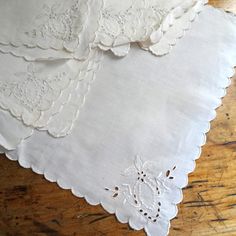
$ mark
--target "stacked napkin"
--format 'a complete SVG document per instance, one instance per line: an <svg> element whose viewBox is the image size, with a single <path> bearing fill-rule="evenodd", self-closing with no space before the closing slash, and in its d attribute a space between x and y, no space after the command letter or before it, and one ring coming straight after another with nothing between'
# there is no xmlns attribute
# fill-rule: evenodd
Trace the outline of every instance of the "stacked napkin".
<svg viewBox="0 0 236 236"><path fill-rule="evenodd" d="M187 183L187 174L193 170L195 165L194 161L200 154L200 148L205 142L205 134L209 129L209 123L215 116L215 110L220 104L233 72L233 67L236 63L236 20L234 16L207 6L205 0L168 0L130 0L122 2L113 0L71 0L67 1L55 0L25 0L24 5L18 0L7 1L0 0L0 140L1 150L10 159L19 161L20 165L26 168L32 168L36 173L43 174L48 180L57 182L63 189L70 189L76 196L83 197L91 204L101 204L109 213L115 213L120 222L129 223L131 227L138 230L144 228L148 235L167 235L170 221L177 213L176 204L182 200L181 190ZM179 43L171 50L179 38Z"/></svg>

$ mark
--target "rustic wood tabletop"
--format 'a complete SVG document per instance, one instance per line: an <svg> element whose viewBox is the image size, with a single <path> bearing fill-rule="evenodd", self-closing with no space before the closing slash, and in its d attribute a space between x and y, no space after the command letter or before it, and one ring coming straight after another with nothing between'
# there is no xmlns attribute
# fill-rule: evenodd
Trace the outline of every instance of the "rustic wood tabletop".
<svg viewBox="0 0 236 236"><path fill-rule="evenodd" d="M2 155L0 161L0 236L115 236L145 236L143 231L137 232L129 228L128 224L122 224L117 221L114 216L107 213L99 206L90 206L83 199L79 199L72 195L70 191L62 190L54 183L50 183L41 176L34 173L31 170L20 168L18 163L9 160ZM218 110L218 115L211 126L211 130L208 134L208 139L207 143L204 147L201 157L197 162L197 166L195 172L190 175L189 184L184 190L184 200L179 206L179 214L172 222L172 226L170 232L170 236L204 236L212 235L216 236L221 235L232 236L236 236L236 75L232 80L232 85L228 90L228 94L223 100L223 104ZM236 0L210 0L210 4L236 13Z"/></svg>

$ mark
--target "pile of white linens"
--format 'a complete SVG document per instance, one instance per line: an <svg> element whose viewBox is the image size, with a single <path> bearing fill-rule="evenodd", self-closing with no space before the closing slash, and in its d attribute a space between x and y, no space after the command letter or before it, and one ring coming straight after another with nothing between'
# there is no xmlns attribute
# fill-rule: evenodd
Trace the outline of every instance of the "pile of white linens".
<svg viewBox="0 0 236 236"><path fill-rule="evenodd" d="M5 153L10 160L18 160L20 165L44 176L50 181L57 182L61 188L71 190L74 195L85 198L89 204L101 204L109 213L115 213L118 220L123 223L128 223L135 230L145 229L148 236L164 236L168 234L171 219L177 215L177 205L182 199L182 189L187 183L187 175L194 170L196 158L200 156L201 147L205 142L205 134L209 129L209 122L215 118L215 109L220 105L236 64L236 19L234 15L206 5L207 0L129 0L125 1L109 0L20 0L0 1L0 152Z"/></svg>

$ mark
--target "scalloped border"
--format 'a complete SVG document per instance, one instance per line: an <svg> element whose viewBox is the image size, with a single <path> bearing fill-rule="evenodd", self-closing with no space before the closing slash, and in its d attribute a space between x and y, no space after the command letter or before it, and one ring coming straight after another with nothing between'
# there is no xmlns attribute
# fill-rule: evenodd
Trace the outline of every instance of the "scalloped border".
<svg viewBox="0 0 236 236"><path fill-rule="evenodd" d="M32 124L27 124L23 118L24 114L24 112L23 112L19 115L17 116L12 110L12 108L6 107L5 107L0 104L0 109L1 109L8 112L15 118L20 121L22 121L23 124L29 127L33 127L34 128ZM78 72L74 77L73 79L71 78L68 79L68 82L66 86L64 87L66 88L61 89L58 91L58 95L56 97L54 101L52 101L47 110L51 109L54 105L57 100L61 97L63 92L68 88L72 80L74 80L78 74ZM43 111L40 111L40 115L37 120L40 118ZM31 63L36 63L34 62L33 62Z"/></svg>
<svg viewBox="0 0 236 236"><path fill-rule="evenodd" d="M86 60L87 57L90 53L94 44L96 37L96 33L99 26L100 19L101 15L99 14L98 13L98 18L96 21L96 29L93 36L89 37L91 39L88 44L86 48L88 51L85 56L86 57L79 57L77 54L78 47L73 50L73 51L68 49L65 44L67 43L63 41L62 40L61 45L62 46L56 45L58 46L52 45L42 46L39 41L37 41L33 44L26 43L20 42L9 42L1 41L0 44L7 46L18 47L23 46L31 48L35 48L37 47L41 49L46 51L46 50L50 49L58 51L65 49L68 53L68 54L72 54L72 58L79 60ZM20 55L20 53L13 52L8 50L0 49L0 52L7 54L10 54L14 56L23 58L27 61L36 61L37 59L27 55ZM91 16L91 9L89 5L90 3L94 1L94 0L89 0L84 4L87 6L88 10L89 16ZM88 16L83 23L84 23L80 32L80 33L84 33L86 23L90 20ZM100 3L100 0L96 0L98 2L96 2L100 9L102 9L104 4L103 0ZM81 41L81 36L80 34L79 41ZM46 61L47 58L42 59Z"/></svg>
<svg viewBox="0 0 236 236"><path fill-rule="evenodd" d="M48 60L57 60L62 59L59 57L57 58L56 56L55 58L53 57L43 58L39 57L36 59L28 55L24 55L17 51L15 51L7 50L1 47L2 46L11 46L10 44L7 45L3 44L0 42L0 52L4 54L9 54L16 57L21 58L28 62L34 62ZM73 53L72 56L69 56L70 54L69 55L68 53L68 57L64 57L62 58L67 60L73 59ZM16 48L25 47L29 49L31 49L30 48L24 45L20 45L22 46L16 47L12 46L13 47ZM50 50L48 49L42 49L40 50L46 50L44 51ZM50 49L51 50L55 50L51 48ZM58 51L60 50L56 50L54 51ZM40 48L38 46L39 50ZM33 47L36 48L38 47Z"/></svg>
<svg viewBox="0 0 236 236"><path fill-rule="evenodd" d="M1 41L1 44L6 45L10 45L14 47L18 47L22 45L24 45L30 47L38 47L42 49L42 50L46 50L50 48L54 49L55 50L60 50L64 48L69 51L66 46L66 42L65 42L62 40L58 40L58 44L50 45L45 46L47 45L42 46L40 41L36 40L34 43L30 44L29 42L27 43L12 41L11 42ZM89 5L88 2L84 2L86 3L82 3L88 8L86 9L89 9ZM81 33L84 29L84 25L83 24L81 31L80 31ZM88 17L86 17L83 23L85 23L86 22ZM55 1L54 5L56 3Z"/></svg>
<svg viewBox="0 0 236 236"><path fill-rule="evenodd" d="M78 118L80 111L83 107L86 101L86 99L88 95L91 88L92 83L95 81L97 72L100 68L103 55L103 53L97 50L97 52L95 52L99 55L95 55L96 60L94 62L94 57L90 62L92 61L92 69L90 70L86 70L86 72L82 80L78 80L77 85L83 80L86 78L89 72L92 72L92 77L89 81L85 91L82 99L82 103L77 107L75 116L71 119L71 123L69 128L65 133L61 132L59 132L59 134L54 133L51 129L50 126L50 122L56 114L57 114L70 102L71 98L71 93L69 94L68 99L60 108L58 112L52 115L49 119L46 125L42 129L40 128L35 128L38 130L45 130L52 136L56 138L63 137L69 134L70 134L73 129L74 125Z"/></svg>
<svg viewBox="0 0 236 236"><path fill-rule="evenodd" d="M6 152L5 154L7 158L11 160L18 161L19 165L23 167L24 168L31 168L33 172L43 175L46 180L57 183L60 188L71 191L73 195L77 197L84 198L87 202L88 204L93 205L98 205L100 204L107 212L111 214L115 214L116 217L119 222L124 223L128 223L131 228L135 229L135 227L130 221L130 217L127 222L126 220L125 222L119 219L118 215L118 211L117 209L112 211L105 206L107 205L102 202L104 201L99 200L95 202L86 195L76 192L73 187L68 187L64 185L62 180L60 179L55 179L51 177L49 173L48 174L46 170L40 170L35 167L35 166L24 163L17 159L12 158L10 154ZM188 182L188 174L192 173L194 170L196 166L196 162L195 161L200 158L202 150L201 146L205 145L206 141L206 134L209 132L210 128L210 122L215 119L216 115L216 109L221 106L222 102L222 98L226 95L226 90L229 86L231 83L231 79L236 73L236 68L235 70L236 64L236 58L231 59L233 60L232 65L229 62L229 68L233 70L229 71L225 73L225 81L228 81L228 84L221 88L224 92L224 94L223 95L218 97L219 101L220 101L218 105L214 108L213 107L213 111L215 111L215 116L209 120L205 121L208 125L208 129L207 130L203 132L201 130L202 138L202 143L200 146L196 146L199 148L199 154L195 157L192 160L193 166L192 164L193 168L190 172L186 172L182 175L186 176L186 184L182 188L178 188L181 198L175 202L172 202L176 210L176 214L174 215L177 215L178 211L177 204L179 204L183 199L183 194L182 189L187 186ZM145 232L149 235L148 225L144 227ZM230 16L230 14L228 14L223 10L216 9L222 12L227 14L227 16ZM169 233L170 225L170 221L168 227L167 236ZM231 16L231 17L236 17L233 12ZM171 220L175 217L173 217L169 220Z"/></svg>
<svg viewBox="0 0 236 236"><path fill-rule="evenodd" d="M149 51L154 55L157 56L163 56L169 53L170 53L171 49L177 44L177 40L183 37L186 31L187 31L191 28L191 24L195 21L196 16L202 11L204 7L208 2L208 0L193 0L190 2L189 0L185 0L179 6L175 7L171 10L170 11L163 20L159 27L156 31L153 31L147 40L142 42L137 42L142 49ZM188 27L186 27L186 24L183 24L181 30L181 35L178 35L172 38L172 41L168 39L167 40L166 44L168 45L168 50L167 48L160 54L155 52L151 47L158 44L159 43L163 40L166 39L165 36L169 29L173 29L171 28L176 24L172 21L177 20L181 18L185 13L186 5L189 7L187 11L188 12L192 10L193 12L189 18L187 22L188 23ZM128 50L123 51L123 50L116 52L116 48L118 48L124 46L129 47L130 43L132 43L132 42L122 45L111 46L103 45L102 43L98 42L98 46L101 50L105 51L110 50L118 57L122 57L128 54ZM181 16L175 15L177 9L181 9L184 13ZM156 34L161 35L158 41L153 42L154 38L152 36ZM174 43L172 43L173 41L174 39Z"/></svg>
<svg viewBox="0 0 236 236"><path fill-rule="evenodd" d="M8 112L15 118L20 121L25 125L28 127L31 127L39 130L43 128L48 126L49 122L50 122L54 115L58 114L69 101L71 96L71 91L68 95L67 101L63 104L62 104L57 112L51 115L43 127L34 127L34 125L32 124L26 124L23 118L23 113L18 116L16 115L12 112L12 108L7 108L0 105L0 109L1 109ZM68 83L65 88L61 89L58 93L58 96L56 96L56 99L51 103L49 109L48 107L47 111L52 108L58 99L60 99L60 98L65 90L68 89L71 84L72 81L78 79L79 75L84 72L86 71L86 72L82 80L81 79L78 81L81 81L85 79L88 73L87 69L87 65L85 68L77 72L73 79L71 78L69 78ZM98 55L94 55L86 62L89 66L90 61L94 67L94 64L100 64L102 57L103 56L99 57ZM78 111L76 112L79 113L80 110L82 106L85 102L85 100L91 86L93 80L89 82L88 87L84 94L83 99L84 100L82 105L80 106ZM54 135L48 130L47 130L49 134L53 136L54 137L61 137L66 135L70 133L70 132L65 133L67 134L59 135ZM37 120L41 117L44 111L40 111L40 115L38 119ZM95 73L97 69L96 67L94 68L92 68L94 72ZM74 118L73 122L74 123L78 116L79 115L77 114L75 120ZM97 54L101 52L95 52L97 50L92 50ZM70 131L72 130L73 124L72 124ZM94 62L94 57L96 57L95 61Z"/></svg>
<svg viewBox="0 0 236 236"><path fill-rule="evenodd" d="M181 33L180 35L177 35L172 38L172 40L168 39L165 38L166 33L168 33L175 25L175 23L173 23L173 20L177 20L184 16L185 12L182 16L178 17L178 15L174 15L175 11L178 7L182 9L184 12L184 3L171 11L166 17L158 30L152 33L149 40L148 45L145 45L145 42L138 43L142 49L150 51L153 55L158 56L163 56L170 53L171 49L176 45L178 40L184 37L186 31L190 30L193 22L195 21L196 17L200 14L204 7L208 2L208 0L195 0L192 7L188 9L188 11L186 12L193 11L193 14L190 15L188 20L184 23L188 23L186 28L186 24L182 24ZM163 40L167 40L165 45L169 48L167 48L161 53L155 52L155 50L151 47L153 47L163 41ZM156 43L154 38L155 34L160 34L162 35L158 41L157 39Z"/></svg>
<svg viewBox="0 0 236 236"><path fill-rule="evenodd" d="M0 109L1 109L8 112L15 118L18 120L22 121L24 124L25 125L30 127L32 126L31 124L27 124L24 119L23 117L25 113L24 111L21 111L21 114L19 115L14 114L13 109L13 108L8 107L1 105L1 102L0 104ZM47 110L51 109L53 105L54 105L56 100L60 98L62 94L65 89L68 88L68 87L73 79L69 78L68 81L68 82L65 87L65 88L59 90L58 93L55 98L55 101L52 101ZM42 111L40 111L40 116L37 118L40 118Z"/></svg>

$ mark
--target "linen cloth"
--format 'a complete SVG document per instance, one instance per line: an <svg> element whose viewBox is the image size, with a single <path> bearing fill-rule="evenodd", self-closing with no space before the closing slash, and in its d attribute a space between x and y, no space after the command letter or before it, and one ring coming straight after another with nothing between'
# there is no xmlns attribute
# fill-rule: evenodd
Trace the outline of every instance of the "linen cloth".
<svg viewBox="0 0 236 236"><path fill-rule="evenodd" d="M50 181L57 182L63 189L71 189L72 193L79 197L83 197L91 204L101 204L109 213L115 213L118 220L123 223L127 223L136 230L145 229L147 235L167 235L171 219L177 215L177 205L182 199L182 188L186 186L188 173L192 172L195 166L194 160L200 156L200 148L205 142L205 134L209 129L209 123L216 115L215 109L221 104L221 97L225 95L225 89L229 84L229 79L234 73L233 67L236 63L236 17L210 7L204 7L203 11L192 25L192 28L168 55L158 58L133 45L128 55L120 60L111 54L105 53L95 80L78 119L75 123L72 133L63 138L53 138L44 131L39 131L27 126L15 119L7 111L0 111L1 129L0 143L3 150L10 159L19 161L20 165L26 168L31 168L37 173L42 174ZM13 127L16 132L9 131L9 124Z"/></svg>
<svg viewBox="0 0 236 236"><path fill-rule="evenodd" d="M23 5L19 0L6 1L1 0L0 16L2 29L0 33L0 44L5 45L13 45L10 50L14 54L14 47L28 46L28 47L33 48L38 47L44 49L51 49L60 50L64 49L74 54L77 59L86 59L90 50L90 45L94 40L95 35L94 33L98 26L100 12L102 5L102 1L96 0L70 0L66 1L54 0L44 0L40 1L34 0L25 0ZM53 57L49 53L44 57ZM57 52L59 58L61 58L60 53Z"/></svg>
<svg viewBox="0 0 236 236"><path fill-rule="evenodd" d="M23 57L28 60L70 58L75 58L81 60L86 59L92 47L100 46L100 49L107 50L111 49L116 55L123 56L128 53L131 42L140 42L143 48L150 50L157 55L163 55L170 51L171 46L175 44L177 39L183 36L183 32L188 29L195 17L207 2L207 0L153 0L149 1L143 0L128 0L124 1L108 0L69 0L65 1L55 0L44 0L40 1L34 0L26 0L23 5L19 0L6 1L1 0L0 19L2 29L0 33L0 51ZM39 48L48 50L39 50Z"/></svg>
<svg viewBox="0 0 236 236"><path fill-rule="evenodd" d="M101 52L92 50L87 59L83 61L71 60L43 61L35 63L26 62L24 59L18 58L8 54L2 54L0 57L1 70L0 81L0 108L9 111L13 116L22 121L25 125L46 130L52 135L56 137L66 136L71 131L73 124L77 117L81 106L83 103L92 81L101 56ZM14 64L14 68L8 66Z"/></svg>
<svg viewBox="0 0 236 236"><path fill-rule="evenodd" d="M0 33L1 70L0 97L1 95L0 108L10 112L12 116L22 121L25 125L42 130L46 130L51 135L55 137L62 137L71 133L75 122L79 117L80 110L84 103L91 84L94 80L96 71L99 67L101 56L101 50L110 50L117 56L124 56L128 53L131 43L136 42L145 50L149 50L156 55L163 55L169 53L172 46L176 44L177 39L182 37L185 30L189 29L196 16L202 9L207 0L173 0L169 1L157 0L148 1L144 0L132 0L121 2L110 0L98 1L76 0L62 1L56 0L44 1L26 0L23 5L19 0L6 1L2 0L0 4L0 25L2 29ZM16 65L13 69L8 65Z"/></svg>

